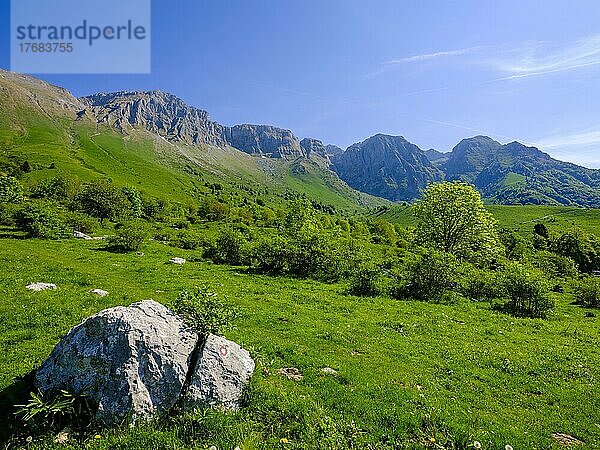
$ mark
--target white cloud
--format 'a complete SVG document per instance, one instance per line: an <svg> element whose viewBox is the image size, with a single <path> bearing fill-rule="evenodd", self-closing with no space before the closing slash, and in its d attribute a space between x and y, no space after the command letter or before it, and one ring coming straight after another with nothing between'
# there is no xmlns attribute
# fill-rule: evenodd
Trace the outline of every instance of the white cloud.
<svg viewBox="0 0 600 450"><path fill-rule="evenodd" d="M459 56L464 55L473 51L479 47L470 47L461 49L446 51L439 51L430 53L415 55L398 59L391 60L384 63L384 65L392 65L425 61L435 59L446 57L455 56Z"/></svg>
<svg viewBox="0 0 600 450"><path fill-rule="evenodd" d="M556 73L600 65L600 34L589 36L576 42L561 46L553 45L547 42L537 42L533 44L525 44L512 50L510 57L492 57L488 62L495 69L507 75L492 81L497 81L522 78Z"/></svg>
<svg viewBox="0 0 600 450"><path fill-rule="evenodd" d="M589 131L587 132L583 132L571 134L553 136L536 141L536 145L542 148L551 149L558 148L581 147L598 146L600 151L600 131Z"/></svg>

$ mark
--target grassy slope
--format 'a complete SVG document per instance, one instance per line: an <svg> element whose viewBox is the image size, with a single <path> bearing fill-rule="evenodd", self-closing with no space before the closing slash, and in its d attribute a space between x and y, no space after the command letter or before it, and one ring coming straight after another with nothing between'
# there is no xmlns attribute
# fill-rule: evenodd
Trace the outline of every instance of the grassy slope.
<svg viewBox="0 0 600 450"><path fill-rule="evenodd" d="M228 418L218 414L208 432L199 434L194 445L232 448L254 433L266 448L274 448L281 437L290 439L292 448L303 448L297 438L302 429L302 410L315 410L339 424L354 423L364 443L358 448L394 448L400 444L416 447L434 437L440 443L446 435L465 443L479 440L488 448L501 448L509 442L515 448L550 448L552 432L565 432L583 439L591 449L600 446L599 397L595 395L600 375L600 350L598 346L598 318L584 318L584 310L572 305L570 295L556 295L558 308L548 321L517 319L489 310L486 304L468 303L440 305L383 298L364 299L342 295L344 286L244 274L237 269L199 261L180 266L165 264L171 256L198 257L197 253L170 248L158 243L149 243L144 256L116 255L100 250L97 242L73 241L55 242L1 238L0 247L0 389L11 385L12 378L33 369L44 359L62 335L83 318L104 308L149 298L168 304L181 289L207 283L239 305L244 313L235 331L227 335L249 348L267 371L256 371L254 401L239 414ZM90 441L91 448L172 448L182 446L196 427L201 429L205 416L186 418L184 429L171 425L107 433L103 439ZM298 367L306 378L298 384L276 375L278 367ZM57 291L33 293L23 287L33 281L55 282L59 287ZM87 293L90 288L106 288L111 294L102 300ZM323 375L319 369L328 366L340 371L337 378ZM275 397L275 406L266 406L265 399Z"/></svg>
<svg viewBox="0 0 600 450"><path fill-rule="evenodd" d="M234 190L241 185L252 188L256 192L268 192L276 203L281 203L287 191L308 195L311 198L339 209L356 210L358 202L370 206L389 203L383 200L357 193L339 181L331 183L322 171L312 170L305 176L294 175L290 169L292 163L283 161L264 161L230 148L226 149L174 145L144 131L124 135L105 126L97 127L87 118L76 120L49 100L39 108L15 86L8 84L8 93L0 94L0 163L27 160L39 169L28 175L26 180L53 176L60 172L76 175L84 180L100 177L110 177L116 184L133 185L153 195L167 196L173 200L182 201L195 197L204 182L221 183L228 190ZM56 169L48 169L51 163L55 163ZM52 98L46 91L41 94Z"/></svg>
<svg viewBox="0 0 600 450"><path fill-rule="evenodd" d="M573 227L578 227L600 236L600 209L579 208L575 207L545 206L511 206L489 205L488 209L497 219L501 227L505 227L524 234L531 234L534 226L537 222L545 223L550 231L560 232ZM403 206L396 206L379 216L404 226L412 226L416 224L409 207Z"/></svg>

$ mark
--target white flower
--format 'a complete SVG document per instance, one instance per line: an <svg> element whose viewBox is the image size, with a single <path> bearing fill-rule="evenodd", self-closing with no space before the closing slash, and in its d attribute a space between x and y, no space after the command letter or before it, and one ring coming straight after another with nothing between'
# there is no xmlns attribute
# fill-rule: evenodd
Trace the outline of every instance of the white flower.
<svg viewBox="0 0 600 450"><path fill-rule="evenodd" d="M480 442L476 441L473 442L473 447L476 449L480 449L482 448L482 444Z"/></svg>
<svg viewBox="0 0 600 450"><path fill-rule="evenodd" d="M511 445L507 444L506 446L505 444L505 450L513 450L513 447Z"/></svg>

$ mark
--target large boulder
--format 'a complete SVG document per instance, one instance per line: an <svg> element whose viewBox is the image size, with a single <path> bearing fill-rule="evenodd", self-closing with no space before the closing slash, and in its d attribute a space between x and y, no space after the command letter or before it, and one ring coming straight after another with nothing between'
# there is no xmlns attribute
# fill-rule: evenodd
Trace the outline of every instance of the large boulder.
<svg viewBox="0 0 600 450"><path fill-rule="evenodd" d="M124 307L116 307L102 311L90 317L72 329L58 344L36 374L35 383L43 392L63 390L85 395L98 406L95 418L107 425L147 418L166 412L175 405L180 397L198 339L197 334L187 327L179 317L162 305L150 299Z"/></svg>
<svg viewBox="0 0 600 450"><path fill-rule="evenodd" d="M183 405L185 409L192 410L207 407L219 407L223 409L238 409L240 397L244 388L251 376L255 368L255 363L248 352L237 344L222 337L210 334L207 339L193 371L188 388L183 397Z"/></svg>

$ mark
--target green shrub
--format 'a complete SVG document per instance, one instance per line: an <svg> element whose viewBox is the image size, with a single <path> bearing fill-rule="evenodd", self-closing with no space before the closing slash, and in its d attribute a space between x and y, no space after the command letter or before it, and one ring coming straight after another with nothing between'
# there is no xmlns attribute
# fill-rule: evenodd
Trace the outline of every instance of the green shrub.
<svg viewBox="0 0 600 450"><path fill-rule="evenodd" d="M579 271L589 273L600 268L600 242L593 236L580 229L573 229L563 233L557 238L552 241L551 250L560 255L573 259L577 265Z"/></svg>
<svg viewBox="0 0 600 450"><path fill-rule="evenodd" d="M577 283L575 290L575 297L578 303L586 307L600 307L600 278L596 277L586 277Z"/></svg>
<svg viewBox="0 0 600 450"><path fill-rule="evenodd" d="M392 296L399 298L404 298L408 297L428 301L440 301L449 290L454 286L457 275L458 264L456 257L450 254L432 249L426 249L421 253L413 256L406 265L403 272L397 277L396 285L391 292Z"/></svg>
<svg viewBox="0 0 600 450"><path fill-rule="evenodd" d="M16 225L15 218L16 212L20 209L20 205L15 204L11 203L0 203L0 224L7 226L12 226L11 227Z"/></svg>
<svg viewBox="0 0 600 450"><path fill-rule="evenodd" d="M108 181L96 181L87 184L81 193L74 199L74 206L81 211L91 216L98 218L102 225L105 219L116 220L131 217L132 205L120 189Z"/></svg>
<svg viewBox="0 0 600 450"><path fill-rule="evenodd" d="M122 225L115 230L115 235L108 238L108 248L113 251L118 252L126 252L139 251L148 235L145 224L138 222L131 222Z"/></svg>
<svg viewBox="0 0 600 450"><path fill-rule="evenodd" d="M226 330L232 327L235 320L239 315L237 310L213 292L207 286L203 286L190 291L186 290L181 292L173 303L172 310L182 317L186 324L192 328L202 336L205 337L209 334L221 334Z"/></svg>
<svg viewBox="0 0 600 450"><path fill-rule="evenodd" d="M19 182L16 178L8 176L0 176L0 203L12 203L17 204L23 202L23 190Z"/></svg>
<svg viewBox="0 0 600 450"><path fill-rule="evenodd" d="M382 269L377 267L372 264L362 264L351 279L347 293L350 295L372 297L378 296L384 292Z"/></svg>
<svg viewBox="0 0 600 450"><path fill-rule="evenodd" d="M15 405L17 409L15 415L23 421L27 427L36 432L42 432L46 431L50 428L62 429L66 426L83 429L92 421L94 408L88 399L83 395L79 395L62 390L57 393L44 394L40 391L30 393L30 397L27 404L21 405Z"/></svg>
<svg viewBox="0 0 600 450"><path fill-rule="evenodd" d="M486 270L473 269L467 273L463 280L463 289L462 291L465 296L476 301L483 301L492 302L493 300L503 298L505 295L505 288L503 280L498 272Z"/></svg>
<svg viewBox="0 0 600 450"><path fill-rule="evenodd" d="M242 233L236 230L226 229L219 234L214 244L208 247L204 255L214 262L220 264L241 265L246 263L246 253L245 249L246 239Z"/></svg>
<svg viewBox="0 0 600 450"><path fill-rule="evenodd" d="M61 176L60 176L39 181L31 190L31 196L34 198L46 198L61 202L69 201L77 196L81 191L81 185L79 179Z"/></svg>
<svg viewBox="0 0 600 450"><path fill-rule="evenodd" d="M175 238L171 241L172 245L179 248L191 250L195 250L204 247L206 243L203 237L198 233L192 230L184 230L179 232Z"/></svg>
<svg viewBox="0 0 600 450"><path fill-rule="evenodd" d="M61 218L56 210L49 205L41 204L28 204L16 212L15 219L18 228L28 233L29 237L45 239L61 239L71 237L71 231Z"/></svg>
<svg viewBox="0 0 600 450"><path fill-rule="evenodd" d="M502 307L503 310L517 316L545 318L554 305L548 294L549 288L546 280L542 272L534 268L529 268L515 262L504 272L504 287L508 300Z"/></svg>
<svg viewBox="0 0 600 450"><path fill-rule="evenodd" d="M551 277L556 278L568 278L575 277L578 272L575 262L571 258L553 253L548 251L538 251L533 257L533 265L538 268Z"/></svg>
<svg viewBox="0 0 600 450"><path fill-rule="evenodd" d="M334 239L318 233L303 232L293 236L278 236L261 240L253 247L250 257L250 264L255 271L262 273L285 275L291 275L299 277L310 277L321 280L334 281L344 277L350 276L359 261L359 252L353 240L345 239Z"/></svg>
<svg viewBox="0 0 600 450"><path fill-rule="evenodd" d="M65 221L68 226L72 229L86 234L91 234L98 230L100 226L99 222L96 218L89 216L85 214L74 211L68 211L65 215Z"/></svg>

